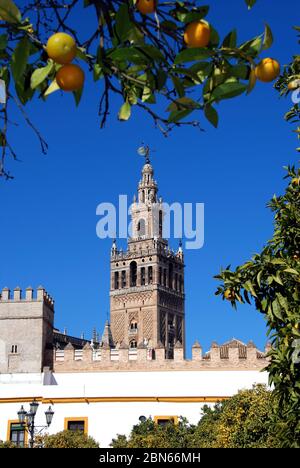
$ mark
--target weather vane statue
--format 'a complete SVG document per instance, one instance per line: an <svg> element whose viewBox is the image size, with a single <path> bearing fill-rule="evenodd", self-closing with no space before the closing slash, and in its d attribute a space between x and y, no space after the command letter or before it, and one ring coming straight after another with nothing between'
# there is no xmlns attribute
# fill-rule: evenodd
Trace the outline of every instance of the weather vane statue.
<svg viewBox="0 0 300 468"><path fill-rule="evenodd" d="M141 144L143 145L139 147L137 151L137 153L145 158L145 164L150 164L150 149L148 145L144 145L144 143Z"/></svg>

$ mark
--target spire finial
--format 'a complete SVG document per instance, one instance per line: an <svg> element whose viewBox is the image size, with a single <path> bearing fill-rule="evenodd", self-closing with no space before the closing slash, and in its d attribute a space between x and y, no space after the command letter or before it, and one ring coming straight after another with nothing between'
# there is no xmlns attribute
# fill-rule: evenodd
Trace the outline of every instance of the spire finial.
<svg viewBox="0 0 300 468"><path fill-rule="evenodd" d="M150 164L150 149L148 145L144 145L143 141L142 144L138 149L137 151L139 155L144 157L145 159L145 164Z"/></svg>

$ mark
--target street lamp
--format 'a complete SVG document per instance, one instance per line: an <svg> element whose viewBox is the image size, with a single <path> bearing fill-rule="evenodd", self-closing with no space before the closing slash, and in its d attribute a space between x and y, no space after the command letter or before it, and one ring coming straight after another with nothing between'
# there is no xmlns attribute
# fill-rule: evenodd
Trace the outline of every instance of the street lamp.
<svg viewBox="0 0 300 468"><path fill-rule="evenodd" d="M17 414L18 414L18 418L20 423L28 433L30 437L29 440L29 447L32 448L34 447L34 442L35 438L34 437L36 433L41 433L45 429L49 427L51 423L53 418L54 412L50 405L46 412L45 410L46 426L35 426L35 418L39 405L39 403L34 399L30 404L30 409L27 413L22 404L20 409Z"/></svg>

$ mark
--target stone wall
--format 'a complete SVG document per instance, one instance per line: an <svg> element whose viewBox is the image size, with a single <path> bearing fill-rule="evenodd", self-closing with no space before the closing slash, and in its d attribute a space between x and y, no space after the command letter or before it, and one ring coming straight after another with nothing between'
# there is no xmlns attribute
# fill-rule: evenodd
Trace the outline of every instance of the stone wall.
<svg viewBox="0 0 300 468"><path fill-rule="evenodd" d="M184 359L184 351L182 346L178 342L174 349L174 359L165 359L165 350L162 346L152 350L142 347L132 350L125 346L118 349L103 348L93 349L88 343L82 350L75 350L70 343L64 350L54 350L53 363L54 372L116 371L167 370L206 370L210 369L229 370L259 370L264 368L268 363L266 356L255 347L254 343L250 342L246 345L238 340L233 340L220 346L213 342L209 353L202 354L202 349L197 341L192 348L192 360ZM270 349L266 347L266 352Z"/></svg>
<svg viewBox="0 0 300 468"><path fill-rule="evenodd" d="M44 366L52 366L53 353L49 354L49 348L52 349L53 337L54 302L42 287L39 287L36 292L29 286L23 296L20 288L15 288L12 296L8 288L4 288L0 296L0 373L22 373L41 372Z"/></svg>

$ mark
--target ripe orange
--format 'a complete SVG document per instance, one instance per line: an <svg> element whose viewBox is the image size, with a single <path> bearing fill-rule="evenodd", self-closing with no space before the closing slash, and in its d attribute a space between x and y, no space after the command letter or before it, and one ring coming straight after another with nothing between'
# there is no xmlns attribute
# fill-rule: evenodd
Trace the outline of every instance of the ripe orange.
<svg viewBox="0 0 300 468"><path fill-rule="evenodd" d="M235 292L231 289L227 289L224 293L224 295L225 299L230 300L234 300L235 296Z"/></svg>
<svg viewBox="0 0 300 468"><path fill-rule="evenodd" d="M57 83L62 90L67 91L74 91L78 90L83 87L84 79L84 73L82 69L78 66L74 64L66 64L59 69L56 75L56 79Z"/></svg>
<svg viewBox="0 0 300 468"><path fill-rule="evenodd" d="M58 32L60 33L53 34L48 40L46 48L49 57L59 64L65 64L69 63L73 60L76 55L76 45L75 41L71 35L62 32Z"/></svg>
<svg viewBox="0 0 300 468"><path fill-rule="evenodd" d="M184 40L188 47L206 47L210 40L210 26L202 21L194 21L189 23L186 28L184 34Z"/></svg>
<svg viewBox="0 0 300 468"><path fill-rule="evenodd" d="M136 6L139 12L145 15L148 14L152 13L155 11L156 7L156 1L154 0L138 0Z"/></svg>
<svg viewBox="0 0 300 468"><path fill-rule="evenodd" d="M255 74L258 80L262 81L263 82L270 82L277 78L280 72L280 65L275 59L269 58L265 58L256 66L255 70Z"/></svg>

